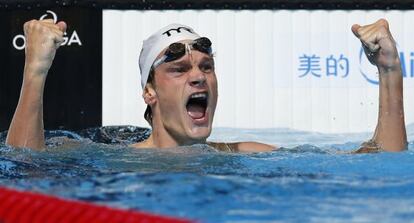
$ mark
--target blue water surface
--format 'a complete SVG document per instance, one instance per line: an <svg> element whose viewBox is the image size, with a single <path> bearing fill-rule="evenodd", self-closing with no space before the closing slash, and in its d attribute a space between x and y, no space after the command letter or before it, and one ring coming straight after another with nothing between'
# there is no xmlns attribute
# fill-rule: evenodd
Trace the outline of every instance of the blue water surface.
<svg viewBox="0 0 414 223"><path fill-rule="evenodd" d="M136 141L138 137L132 133L123 138L115 136L118 132L126 130L114 128L110 134L106 134L106 138L90 132L86 134L63 131L48 131L48 150L39 152L26 149L14 149L4 145L5 133L0 134L0 185L24 190L40 192L57 196L108 205L113 207L128 208L173 216L189 218L204 222L414 222L414 143L410 141L408 151L399 153L347 154L365 140L369 139L372 133L344 134L323 134L297 131L286 129L270 129L258 130L221 128L213 130L212 141L258 141L281 146L282 150L271 152L247 154L239 154L219 152L205 145L197 145L166 150L141 150L129 148L125 145L130 141ZM414 125L409 125L408 130L408 139L412 141L414 134Z"/></svg>

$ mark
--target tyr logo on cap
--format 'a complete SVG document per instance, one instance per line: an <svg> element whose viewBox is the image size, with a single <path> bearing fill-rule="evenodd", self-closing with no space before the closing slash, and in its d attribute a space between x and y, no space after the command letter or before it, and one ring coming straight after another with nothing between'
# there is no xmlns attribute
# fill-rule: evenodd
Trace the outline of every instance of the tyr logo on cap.
<svg viewBox="0 0 414 223"><path fill-rule="evenodd" d="M162 34L163 36L165 33L168 37L171 36L171 33L169 32L174 31L177 33L181 33L181 29L183 29L187 31L187 32L194 33L193 30L189 29L191 28L185 27L180 27L176 28L170 29L163 33Z"/></svg>
<svg viewBox="0 0 414 223"><path fill-rule="evenodd" d="M158 55L167 47L171 44L177 42L185 40L195 40L201 37L190 27L182 24L173 23L166 26L162 28L143 41L142 49L139 58L139 65L141 73L141 85L144 90L151 70L155 60L156 60Z"/></svg>

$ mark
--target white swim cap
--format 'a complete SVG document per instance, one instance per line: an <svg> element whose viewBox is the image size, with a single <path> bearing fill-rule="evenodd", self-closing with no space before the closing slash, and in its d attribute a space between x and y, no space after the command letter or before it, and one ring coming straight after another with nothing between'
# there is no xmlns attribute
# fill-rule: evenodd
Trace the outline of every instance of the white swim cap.
<svg viewBox="0 0 414 223"><path fill-rule="evenodd" d="M201 37L190 27L184 25L178 24L171 24L156 32L143 42L143 46L139 58L139 65L141 73L141 83L143 90L147 82L151 68L153 64L159 53L171 44L177 42L184 40L195 40Z"/></svg>

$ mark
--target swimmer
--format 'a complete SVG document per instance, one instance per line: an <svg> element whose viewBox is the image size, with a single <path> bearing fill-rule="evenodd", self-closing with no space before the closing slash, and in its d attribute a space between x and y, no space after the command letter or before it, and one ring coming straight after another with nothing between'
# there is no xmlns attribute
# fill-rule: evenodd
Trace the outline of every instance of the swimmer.
<svg viewBox="0 0 414 223"><path fill-rule="evenodd" d="M153 129L149 138L130 146L137 148L168 148L196 144L207 144L220 150L235 152L251 152L272 151L278 147L255 142L215 143L206 141L212 130L212 124L218 96L214 59L210 39L200 36L190 27L177 24L172 24L163 28L148 38L144 43L139 59L141 74L141 84L143 88L143 98L148 107L144 116ZM43 91L48 72L53 61L56 52L63 40L63 34L66 29L66 23L61 21L54 25L52 20L33 20L25 23L24 30L26 40L24 78L20 98L8 132L6 144L16 147L27 147L35 149L41 149L45 147L43 120ZM353 25L351 30L362 43L366 55L371 63L377 66L380 80L379 88L379 113L377 126L372 139L362 145L356 152L401 151L407 149L407 140L404 120L403 99L403 86L400 61L394 40L390 32L388 23L385 19L381 19L376 22L365 26Z"/></svg>

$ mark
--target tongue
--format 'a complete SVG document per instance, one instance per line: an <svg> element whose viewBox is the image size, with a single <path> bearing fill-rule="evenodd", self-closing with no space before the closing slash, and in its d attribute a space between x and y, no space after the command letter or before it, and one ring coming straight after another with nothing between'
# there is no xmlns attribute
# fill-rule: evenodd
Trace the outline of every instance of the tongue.
<svg viewBox="0 0 414 223"><path fill-rule="evenodd" d="M191 118L196 119L202 118L204 116L205 108L199 105L196 105L192 104L187 106L187 112Z"/></svg>

